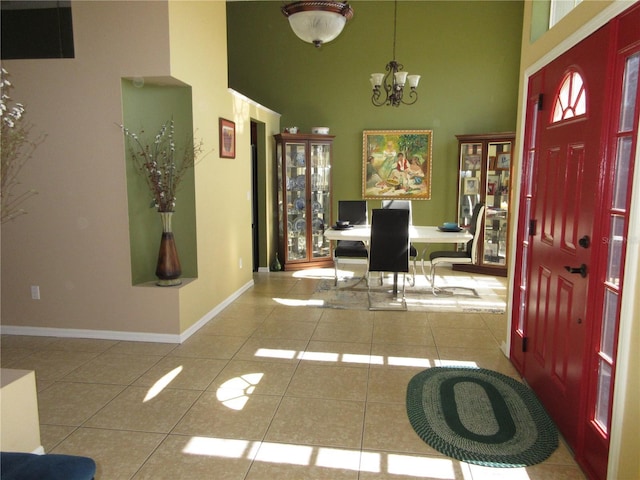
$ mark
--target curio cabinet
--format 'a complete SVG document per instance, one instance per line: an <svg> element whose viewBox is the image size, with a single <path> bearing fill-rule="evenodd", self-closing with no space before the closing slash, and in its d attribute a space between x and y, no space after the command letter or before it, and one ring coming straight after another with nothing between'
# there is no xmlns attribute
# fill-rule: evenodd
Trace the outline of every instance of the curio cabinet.
<svg viewBox="0 0 640 480"><path fill-rule="evenodd" d="M332 266L331 243L324 235L325 229L330 227L331 217L331 173L332 143L335 136L312 134L294 134L282 133L275 136L276 145L278 218L279 230L279 257L285 271L307 268Z"/></svg>
<svg viewBox="0 0 640 480"><path fill-rule="evenodd" d="M456 265L453 269L503 276L507 276L508 240L508 230L510 214L510 200L511 164L515 137L515 133L494 133L496 134L457 135L459 150L458 207L458 224L469 228L474 205L479 202L485 202L485 212L484 227L480 235L480 245L478 253L478 261L476 265L466 264Z"/></svg>

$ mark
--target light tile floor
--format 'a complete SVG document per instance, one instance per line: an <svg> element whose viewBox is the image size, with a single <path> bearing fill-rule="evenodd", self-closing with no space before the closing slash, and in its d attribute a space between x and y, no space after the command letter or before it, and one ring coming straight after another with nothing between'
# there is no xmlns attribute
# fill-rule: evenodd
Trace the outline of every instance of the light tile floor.
<svg viewBox="0 0 640 480"><path fill-rule="evenodd" d="M2 335L2 367L36 370L42 442L47 452L92 456L98 464L96 480L187 479L253 480L258 479L359 479L516 480L585 479L564 444L546 462L529 468L497 469L474 466L441 455L419 439L410 425L405 410L406 383L422 369L441 364L467 362L517 377L517 373L499 349L506 330L506 315L349 311L302 306L315 290L318 279L283 272L255 274L255 285L182 345L100 340Z"/></svg>

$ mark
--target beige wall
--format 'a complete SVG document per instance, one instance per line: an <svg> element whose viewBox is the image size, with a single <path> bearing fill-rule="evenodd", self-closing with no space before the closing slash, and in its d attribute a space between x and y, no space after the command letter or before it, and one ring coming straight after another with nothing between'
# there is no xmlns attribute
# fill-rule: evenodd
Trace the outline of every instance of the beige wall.
<svg viewBox="0 0 640 480"><path fill-rule="evenodd" d="M27 370L7 369L0 369L0 423L2 427L0 431L0 451L7 452L43 453L44 449L41 443L35 372Z"/></svg>
<svg viewBox="0 0 640 480"><path fill-rule="evenodd" d="M637 480L640 476L640 458L637 453L637 443L640 436L640 378L635 367L640 364L640 353L637 347L640 343L640 317L635 312L640 311L640 273L637 268L640 258L640 214L632 214L628 237L635 240L628 243L623 301L621 316L618 367L615 390L608 478L618 480ZM520 77L518 123L516 145L523 146L522 140L526 106L523 98L529 75L535 72L633 4L633 1L583 1L554 27L541 36L532 45L529 40L533 1L525 1ZM636 156L635 187L632 211L639 212L640 205L640 160L638 152ZM516 179L519 183L520 173L518 160ZM512 232L512 241L515 242L515 232ZM509 275L513 279L513 270Z"/></svg>
<svg viewBox="0 0 640 480"><path fill-rule="evenodd" d="M252 281L251 260L251 161L249 123L252 117L265 123L268 137L279 130L279 116L230 93L227 88L225 2L148 2L72 2L76 55L75 59L4 61L15 87L13 97L26 104L28 119L47 137L23 172L22 182L40 193L24 205L29 213L2 226L2 332L72 335L176 342L205 322ZM203 139L208 154L195 168L198 265L198 277L178 287L131 286L124 143L118 124L122 121L121 78L139 77L152 84L176 79L192 86L195 136ZM218 117L235 120L237 131L237 154L234 160L218 158ZM30 285L40 285L41 300L30 300ZM272 163L270 148L264 161Z"/></svg>

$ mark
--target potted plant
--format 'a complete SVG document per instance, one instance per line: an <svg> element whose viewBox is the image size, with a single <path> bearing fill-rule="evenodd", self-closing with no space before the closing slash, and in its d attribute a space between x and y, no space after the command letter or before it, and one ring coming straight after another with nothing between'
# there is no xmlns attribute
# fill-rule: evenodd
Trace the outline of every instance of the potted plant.
<svg viewBox="0 0 640 480"><path fill-rule="evenodd" d="M171 224L172 216L175 210L176 202L176 193L188 169L192 168L204 150L202 141L196 142L191 138L187 138L182 147L177 149L174 137L174 121L170 120L163 124L151 143L143 140L144 130L136 134L121 124L127 143L128 156L133 163L137 172L144 177L152 198L151 204L160 214L163 229L156 271L158 279L157 284L161 286L171 286L181 284L181 268Z"/></svg>
<svg viewBox="0 0 640 480"><path fill-rule="evenodd" d="M0 88L0 114L1 118L0 125L0 144L1 166L0 176L1 182L0 191L1 205L0 222L4 223L26 213L25 209L21 208L21 204L29 198L38 192L30 188L17 194L16 191L21 184L18 177L23 167L31 157L34 151L45 139L47 135L41 135L34 140L30 139L32 125L25 122L24 116L27 111L22 103L13 103L8 91L13 87L8 78L9 74L5 69L1 67Z"/></svg>

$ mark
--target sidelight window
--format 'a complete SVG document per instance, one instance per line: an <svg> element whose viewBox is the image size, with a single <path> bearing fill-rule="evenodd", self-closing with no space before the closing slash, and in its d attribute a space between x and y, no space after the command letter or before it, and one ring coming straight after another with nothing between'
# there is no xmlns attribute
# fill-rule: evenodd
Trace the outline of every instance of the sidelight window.
<svg viewBox="0 0 640 480"><path fill-rule="evenodd" d="M608 249L606 272L603 290L604 294L600 319L600 339L598 351L598 374L595 406L592 419L606 435L609 431L612 393L613 385L612 380L615 369L615 356L617 329L618 329L623 270L622 265L625 252L627 229L629 214L628 209L631 185L629 181L633 168L633 153L634 119L637 114L637 99L640 65L640 51L626 59L624 71L623 87L615 143L615 168L613 174L613 189L608 210L609 224L607 241Z"/></svg>

